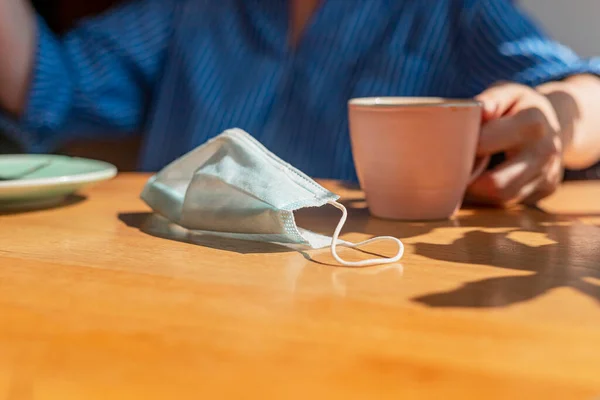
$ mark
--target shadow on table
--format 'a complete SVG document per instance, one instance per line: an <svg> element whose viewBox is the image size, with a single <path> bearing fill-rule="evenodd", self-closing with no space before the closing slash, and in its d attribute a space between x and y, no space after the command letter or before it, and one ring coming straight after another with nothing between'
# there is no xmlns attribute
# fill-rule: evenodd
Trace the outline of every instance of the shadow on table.
<svg viewBox="0 0 600 400"><path fill-rule="evenodd" d="M14 215L28 213L38 211L70 207L85 201L88 197L81 195L69 195L69 196L55 200L53 199L48 202L44 202L29 206L25 205L21 206L17 206L11 205L3 210L2 205L0 202L0 216L7 215Z"/></svg>
<svg viewBox="0 0 600 400"><path fill-rule="evenodd" d="M340 201L348 209L348 220L343 232L352 232L376 236L392 235L401 239L407 239L429 234L439 229L466 228L485 228L512 229L533 232L545 232L544 224L576 223L578 219L589 225L600 226L600 213L575 213L553 214L535 207L518 206L508 209L470 206L464 207L454 219L450 220L415 222L403 222L381 219L370 216L365 199L354 199L349 201ZM326 206L318 209L309 210L305 216L302 211L297 214L298 225L322 234L331 234L338 215L336 211Z"/></svg>
<svg viewBox="0 0 600 400"><path fill-rule="evenodd" d="M347 228L343 232L355 232L371 236L390 235L415 241L412 252L429 259L460 264L455 268L467 268L471 265L479 265L519 272L513 276L495 277L467 283L454 290L421 296L412 300L433 307L445 307L478 308L503 307L531 300L557 288L570 287L600 303L600 218L598 213L584 213L559 215L551 214L537 208L526 209L519 207L512 209L464 208L455 220L427 222L400 222L369 218L365 201L353 200L344 203L349 212ZM308 227L312 223L321 234L324 221L331 221L326 210L321 208L303 221ZM453 230L460 236L450 244L436 244L428 242L437 230L441 236L452 235Z"/></svg>
<svg viewBox="0 0 600 400"><path fill-rule="evenodd" d="M578 223L564 225L557 221L538 225L537 229L528 232L516 230L501 233L478 230L468 232L451 244L416 243L414 249L416 254L432 259L463 264L456 268L469 268L469 265L482 265L522 272L517 275L490 278L466 283L457 289L421 296L413 300L432 307L503 307L531 300L554 289L570 287L590 297L600 303L600 238L596 227ZM510 234L514 232L529 234L538 234L537 240L527 243L516 240ZM540 234L545 236L543 244L538 246Z"/></svg>
<svg viewBox="0 0 600 400"><path fill-rule="evenodd" d="M144 233L155 237L221 250L233 252L241 254L276 253L285 253L296 252L300 254L308 261L317 264L334 267L341 267L337 264L331 263L321 259L322 254L324 249L309 252L308 247L301 245L281 245L265 242L259 242L220 237L213 235L195 231L191 231L172 223L163 217L153 213L147 212L140 213L122 213L118 215L119 219L128 226L139 230ZM356 249L354 250L373 257L386 257L382 255L362 249Z"/></svg>
<svg viewBox="0 0 600 400"><path fill-rule="evenodd" d="M286 247L270 243L258 242L218 237L188 230L170 222L165 218L150 212L145 212L141 213L120 213L118 216L120 220L128 226L137 229L146 234L159 238L191 244L221 250L244 254L267 253L281 253L295 251Z"/></svg>
<svg viewBox="0 0 600 400"><path fill-rule="evenodd" d="M429 234L437 229L444 229L489 226L499 228L534 229L538 223L548 219L541 213L525 213L519 208L509 210L490 208L464 208L457 217L452 220L429 221L423 222L404 222L377 218L370 216L365 199L341 200L340 203L347 207L348 215L347 221L342 233L355 233L364 234L372 237L377 236L393 236L403 240ZM331 206L324 206L319 208L304 209L295 213L296 221L299 226L321 234L331 235L338 222L341 215L339 211Z"/></svg>

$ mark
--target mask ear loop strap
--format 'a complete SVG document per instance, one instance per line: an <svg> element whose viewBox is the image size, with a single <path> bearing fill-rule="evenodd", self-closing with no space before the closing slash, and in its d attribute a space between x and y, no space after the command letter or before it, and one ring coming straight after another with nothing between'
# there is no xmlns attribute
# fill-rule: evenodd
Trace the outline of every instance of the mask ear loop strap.
<svg viewBox="0 0 600 400"><path fill-rule="evenodd" d="M404 245L400 240L394 237L388 236L377 237L357 243L339 243L339 236L344 225L345 225L347 218L347 211L345 207L336 201L328 201L329 204L337 208L342 212L342 216L336 228L332 237L331 252L332 255L337 262L344 266L351 267L363 267L376 265L389 264L397 262L404 256ZM342 246L352 248L357 248L372 243L379 242L381 241L393 241L398 247L398 251L394 257L388 258L371 259L353 262L343 260L337 253L337 246Z"/></svg>

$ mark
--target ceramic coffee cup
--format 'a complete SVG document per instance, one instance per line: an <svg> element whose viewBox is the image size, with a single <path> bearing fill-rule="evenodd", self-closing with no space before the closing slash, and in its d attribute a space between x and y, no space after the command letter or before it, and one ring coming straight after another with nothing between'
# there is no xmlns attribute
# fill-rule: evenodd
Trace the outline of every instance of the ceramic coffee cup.
<svg viewBox="0 0 600 400"><path fill-rule="evenodd" d="M349 103L349 120L353 155L360 184L365 192L371 214L377 217L401 220L435 220L451 218L461 206L467 186L485 170L490 159L475 160L476 151L482 119L482 105L474 100L457 100L438 98L376 97L351 99Z"/></svg>

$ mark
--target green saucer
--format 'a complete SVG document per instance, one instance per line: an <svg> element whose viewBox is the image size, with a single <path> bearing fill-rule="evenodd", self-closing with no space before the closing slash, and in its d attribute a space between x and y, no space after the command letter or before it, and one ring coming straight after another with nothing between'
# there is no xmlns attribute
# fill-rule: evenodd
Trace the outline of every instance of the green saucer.
<svg viewBox="0 0 600 400"><path fill-rule="evenodd" d="M87 159L53 155L0 155L0 210L22 208L50 206L61 202L65 197L74 193L85 186L113 178L117 173L117 167L108 163Z"/></svg>

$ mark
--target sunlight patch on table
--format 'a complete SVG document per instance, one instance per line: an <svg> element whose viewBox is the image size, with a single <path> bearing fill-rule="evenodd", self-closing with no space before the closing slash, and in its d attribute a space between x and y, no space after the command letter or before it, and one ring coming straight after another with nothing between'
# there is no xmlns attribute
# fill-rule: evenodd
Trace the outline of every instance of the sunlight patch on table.
<svg viewBox="0 0 600 400"><path fill-rule="evenodd" d="M586 282L600 287L600 278L590 277L583 277L585 278L581 278Z"/></svg>
<svg viewBox="0 0 600 400"><path fill-rule="evenodd" d="M579 220L580 221L584 224L599 226L600 226L600 217L580 217Z"/></svg>
<svg viewBox="0 0 600 400"><path fill-rule="evenodd" d="M547 227L569 227L573 225L573 221L554 221L550 222L542 222L541 221L540 226Z"/></svg>
<svg viewBox="0 0 600 400"><path fill-rule="evenodd" d="M549 238L546 233L536 232L514 231L507 234L507 238L513 241L526 246L531 247L538 247L556 244L559 242L557 242Z"/></svg>
<svg viewBox="0 0 600 400"><path fill-rule="evenodd" d="M477 231L491 234L498 233L507 233L512 231L516 228L491 228L469 227L439 227L428 233L418 236L413 237L409 239L405 239L406 242L413 243L424 243L440 245L450 245L465 237L466 234Z"/></svg>

